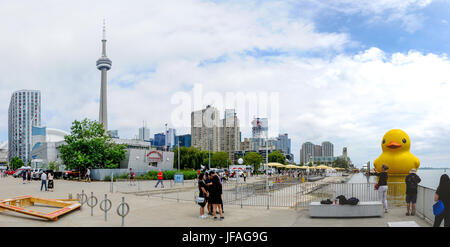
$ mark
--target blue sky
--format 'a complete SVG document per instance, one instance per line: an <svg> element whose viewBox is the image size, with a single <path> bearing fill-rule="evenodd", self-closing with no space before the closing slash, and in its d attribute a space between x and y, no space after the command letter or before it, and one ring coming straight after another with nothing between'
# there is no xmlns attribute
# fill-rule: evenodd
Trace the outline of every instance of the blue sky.
<svg viewBox="0 0 450 247"><path fill-rule="evenodd" d="M450 110L441 106L450 105L450 100L446 93L450 88L450 0L332 0L237 1L177 0L155 1L134 0L131 4L120 1L81 1L65 4L48 1L52 7L50 12L42 3L5 1L0 12L0 52L6 59L0 60L0 97L4 99L0 106L0 143L7 140L7 111L11 92L21 89L40 89L42 96L42 125L69 131L73 119L98 118L99 74L95 67L95 61L100 55L101 26L104 17L107 21L107 53L114 64L108 74L108 107L110 128L119 130L119 136L126 138L134 137L145 120L149 126L152 135L163 130L166 122L176 128L179 134L189 133L190 121L178 127L171 120L176 106L172 100L179 93L190 96L195 85L202 85L205 93L214 92L222 96L227 92L279 92L280 98L279 130L292 138L292 151L297 162L301 144L307 141L318 143L329 140L335 144L335 155L339 155L344 146L348 147L350 157L358 165L374 160L380 153L379 141L390 128L402 128L408 133L412 141L411 149L425 165L448 166L450 159ZM249 137L251 132L248 128L242 128L243 137Z"/></svg>

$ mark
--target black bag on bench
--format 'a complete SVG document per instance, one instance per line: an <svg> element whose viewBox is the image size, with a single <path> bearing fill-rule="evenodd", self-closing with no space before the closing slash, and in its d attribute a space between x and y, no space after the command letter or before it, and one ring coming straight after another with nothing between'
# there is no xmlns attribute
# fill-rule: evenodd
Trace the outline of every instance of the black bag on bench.
<svg viewBox="0 0 450 247"><path fill-rule="evenodd" d="M319 203L322 204L332 204L333 202L329 199L325 200L323 200Z"/></svg>

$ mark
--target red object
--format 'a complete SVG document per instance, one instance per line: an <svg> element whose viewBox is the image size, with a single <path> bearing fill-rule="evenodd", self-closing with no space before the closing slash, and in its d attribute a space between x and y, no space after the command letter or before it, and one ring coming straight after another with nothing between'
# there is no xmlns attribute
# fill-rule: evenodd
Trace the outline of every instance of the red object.
<svg viewBox="0 0 450 247"><path fill-rule="evenodd" d="M161 180L163 179L163 173L161 170L158 174L158 179Z"/></svg>
<svg viewBox="0 0 450 247"><path fill-rule="evenodd" d="M334 203L336 206L337 204L337 200L335 198Z"/></svg>

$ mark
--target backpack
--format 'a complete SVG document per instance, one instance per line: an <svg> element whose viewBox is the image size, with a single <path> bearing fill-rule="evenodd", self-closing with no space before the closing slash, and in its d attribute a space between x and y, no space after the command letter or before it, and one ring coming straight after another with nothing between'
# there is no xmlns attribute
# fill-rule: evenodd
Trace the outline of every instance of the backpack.
<svg viewBox="0 0 450 247"><path fill-rule="evenodd" d="M344 205L347 204L347 200L345 196L341 195L340 195L335 198L338 199L339 199L339 203L340 205Z"/></svg>
<svg viewBox="0 0 450 247"><path fill-rule="evenodd" d="M359 201L360 200L354 197L352 197L348 199L347 202L348 205L357 205Z"/></svg>
<svg viewBox="0 0 450 247"><path fill-rule="evenodd" d="M325 200L323 200L319 203L322 204L332 204L333 202L329 199Z"/></svg>

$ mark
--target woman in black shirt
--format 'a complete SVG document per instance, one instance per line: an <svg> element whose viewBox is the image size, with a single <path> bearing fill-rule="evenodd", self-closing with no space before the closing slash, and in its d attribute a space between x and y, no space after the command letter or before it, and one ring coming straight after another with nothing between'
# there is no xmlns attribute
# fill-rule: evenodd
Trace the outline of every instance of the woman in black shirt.
<svg viewBox="0 0 450 247"><path fill-rule="evenodd" d="M206 214L205 216L204 213L204 208L207 202L207 198L209 195L208 188L205 182L205 175L204 173L200 173L198 180L199 180L198 186L199 188L199 197L204 198L204 200L202 203L198 203L200 206L200 218L203 219L207 218Z"/></svg>
<svg viewBox="0 0 450 247"><path fill-rule="evenodd" d="M444 227L450 227L450 180L448 175L447 174L443 174L440 179L440 182L438 187L436 191L434 200L436 201L440 200L443 202L444 206L444 211L440 214L435 216L434 227L439 227L441 224L443 219L444 221Z"/></svg>
<svg viewBox="0 0 450 247"><path fill-rule="evenodd" d="M216 210L218 207L220 215L220 219L222 220L224 219L223 214L223 210L221 205L222 203L222 197L221 199L222 191L222 186L221 184L218 176L213 176L212 179L212 184L209 188L210 195L209 200L213 207L213 212L214 220L217 220L216 214Z"/></svg>
<svg viewBox="0 0 450 247"><path fill-rule="evenodd" d="M382 170L379 174L375 169L374 175L378 176L379 177L378 182L378 189L379 199L383 204L383 206L386 214L388 212L387 197L387 192L388 188L387 183L388 175L387 171L389 168L389 167L383 164L382 166Z"/></svg>

